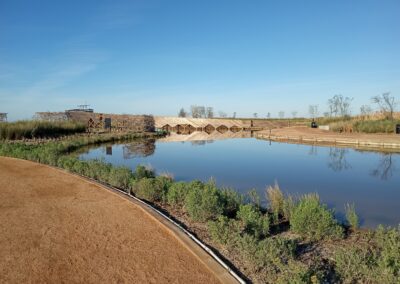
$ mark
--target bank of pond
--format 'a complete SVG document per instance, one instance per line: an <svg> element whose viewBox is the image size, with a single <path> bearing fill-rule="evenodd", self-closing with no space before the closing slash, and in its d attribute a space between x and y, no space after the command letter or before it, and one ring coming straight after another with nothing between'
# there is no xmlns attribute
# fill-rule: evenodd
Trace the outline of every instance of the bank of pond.
<svg viewBox="0 0 400 284"><path fill-rule="evenodd" d="M268 201L264 206L258 193L254 190L241 194L231 189L219 188L214 180L205 181L176 181L168 174L156 175L154 171L142 165L138 166L133 170L125 166L116 166L101 159L82 160L78 154L70 154L86 145L114 141L128 137L103 137L92 136L73 140L35 145L0 143L0 155L30 160L59 167L78 174L92 178L123 190L167 211L173 217L184 224L210 246L219 252L249 280L258 283L400 283L400 229L380 226L375 229L359 229L359 217L353 204L346 204L345 218L338 220L335 216L334 211L322 202L316 193L293 195L283 193L277 184L269 187L265 192ZM143 134L134 134L128 138L143 137Z"/></svg>

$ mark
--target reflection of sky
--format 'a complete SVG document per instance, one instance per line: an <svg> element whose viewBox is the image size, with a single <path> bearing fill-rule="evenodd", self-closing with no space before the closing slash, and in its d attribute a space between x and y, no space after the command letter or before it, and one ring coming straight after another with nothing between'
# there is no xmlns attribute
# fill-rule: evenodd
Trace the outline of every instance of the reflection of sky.
<svg viewBox="0 0 400 284"><path fill-rule="evenodd" d="M396 225L400 223L400 176L399 172L400 162L400 154L385 155L372 152L361 152L351 149L347 149L278 143L270 143L266 141L252 139L219 140L205 145L194 145L190 142L156 143L155 153L149 157L129 159L123 159L123 145L113 145L112 155L106 155L105 146L94 149L80 157L87 159L98 158L102 157L108 162L118 165L124 165L133 169L139 164L151 165L158 173L165 172L172 173L176 180L191 180L195 179L206 180L213 176L220 186L226 186L234 188L244 193L253 188L257 189L263 198L265 188L277 181L283 191L291 193L299 193L318 192L325 203L337 209L338 215L342 213L344 204L354 202L359 213L366 226L374 226L380 223L391 225ZM375 171L384 171L383 167L389 165L388 160L390 156L392 174L385 179L371 174Z"/></svg>

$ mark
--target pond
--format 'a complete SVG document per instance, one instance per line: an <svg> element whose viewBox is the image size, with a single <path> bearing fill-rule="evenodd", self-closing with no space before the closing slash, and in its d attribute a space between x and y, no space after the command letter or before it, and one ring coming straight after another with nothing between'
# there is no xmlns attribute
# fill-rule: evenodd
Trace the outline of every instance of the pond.
<svg viewBox="0 0 400 284"><path fill-rule="evenodd" d="M89 149L79 155L81 159L102 159L115 165L124 165L133 169L140 164L150 166L159 173L171 173L175 180L186 181L197 179L206 181L213 177L219 186L230 187L244 194L254 188L265 201L265 188L277 182L284 193L299 194L314 192L319 194L323 202L335 210L338 218L343 218L345 203L354 203L361 220L361 225L365 227L374 227L380 224L397 226L400 222L400 154L396 153L375 152L356 149L277 143L251 138L234 138L219 140L203 140L189 141L183 134L158 140L149 139L129 142L124 144L104 145Z"/></svg>

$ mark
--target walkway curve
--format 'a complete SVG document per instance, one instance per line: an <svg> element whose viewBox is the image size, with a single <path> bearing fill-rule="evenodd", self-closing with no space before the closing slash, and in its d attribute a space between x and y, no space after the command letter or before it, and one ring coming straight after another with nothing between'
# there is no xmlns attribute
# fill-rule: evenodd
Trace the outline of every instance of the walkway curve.
<svg viewBox="0 0 400 284"><path fill-rule="evenodd" d="M121 195L110 191L98 184L51 167L27 161L1 157L0 162L0 248L2 255L0 262L0 282L14 283L29 282L70 282L101 283L108 282L161 283L236 283L232 276L205 252L185 235L181 235L162 220L139 203L134 203Z"/></svg>

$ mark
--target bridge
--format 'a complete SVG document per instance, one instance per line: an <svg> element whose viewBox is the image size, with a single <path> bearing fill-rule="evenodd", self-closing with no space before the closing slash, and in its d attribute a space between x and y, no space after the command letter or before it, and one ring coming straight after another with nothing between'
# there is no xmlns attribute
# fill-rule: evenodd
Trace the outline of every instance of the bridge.
<svg viewBox="0 0 400 284"><path fill-rule="evenodd" d="M216 131L220 133L232 132L235 133L244 130L251 130L254 126L252 120L232 119L208 118L197 118L175 117L165 117L155 116L154 119L156 128L179 133L191 133L197 131L203 131L209 133Z"/></svg>
<svg viewBox="0 0 400 284"><path fill-rule="evenodd" d="M168 117L154 116L155 128L180 133L189 134L198 131L203 131L209 133L218 132L222 134L229 132L236 133L246 130L250 130L254 131L266 129L278 128L286 125L287 123L277 122L264 119L248 119L202 118L178 117Z"/></svg>

